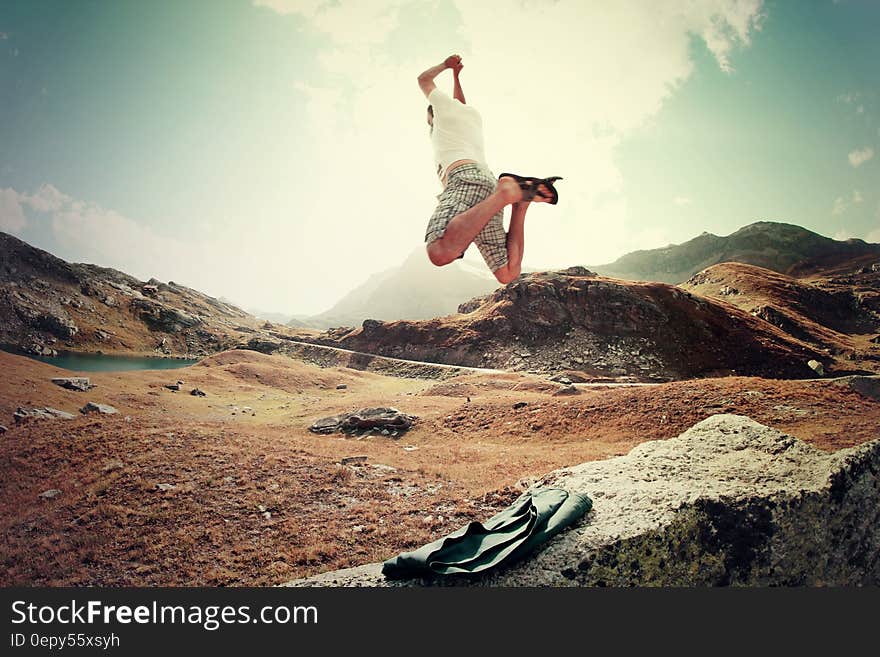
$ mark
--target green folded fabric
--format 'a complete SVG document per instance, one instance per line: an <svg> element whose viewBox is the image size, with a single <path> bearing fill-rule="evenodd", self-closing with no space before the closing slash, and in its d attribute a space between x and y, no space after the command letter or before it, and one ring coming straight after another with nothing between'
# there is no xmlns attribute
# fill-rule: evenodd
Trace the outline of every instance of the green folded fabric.
<svg viewBox="0 0 880 657"><path fill-rule="evenodd" d="M556 488L546 488L523 494L510 506L483 523L473 522L444 537L410 552L405 552L384 562L382 572L387 578L404 578L453 575L470 575L484 572L499 565L511 563L524 556L591 510L592 502L589 497Z"/></svg>

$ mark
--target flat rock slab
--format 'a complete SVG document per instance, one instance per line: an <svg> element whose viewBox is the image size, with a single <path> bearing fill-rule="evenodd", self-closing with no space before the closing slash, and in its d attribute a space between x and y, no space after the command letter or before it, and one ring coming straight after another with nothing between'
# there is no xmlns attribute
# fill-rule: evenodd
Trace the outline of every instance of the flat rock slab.
<svg viewBox="0 0 880 657"><path fill-rule="evenodd" d="M491 586L534 586L879 585L880 578L880 440L828 454L792 437L742 416L720 414L700 422L676 438L642 443L625 456L582 464L547 474L535 486L557 486L587 495L595 502L591 512L529 559L475 579L446 579L439 583ZM381 564L376 563L289 582L290 586L385 586L437 584L437 579L390 582L381 575Z"/></svg>
<svg viewBox="0 0 880 657"><path fill-rule="evenodd" d="M115 407L108 405L92 402L88 402L84 407L80 409L80 412L84 414L96 413L103 414L115 414L119 412Z"/></svg>
<svg viewBox="0 0 880 657"><path fill-rule="evenodd" d="M397 409L389 407L378 407L376 408L365 408L353 412L322 418L313 423L309 428L313 433L328 434L338 431L349 433L360 433L368 431L385 431L396 434L407 431L418 417L402 413Z"/></svg>
<svg viewBox="0 0 880 657"><path fill-rule="evenodd" d="M52 378L51 381L55 384L70 390L81 391L87 391L95 387L90 381L89 377L65 377L61 378Z"/></svg>
<svg viewBox="0 0 880 657"><path fill-rule="evenodd" d="M73 414L49 407L34 408L28 409L20 407L12 414L17 424L28 420L37 419L72 419L75 417Z"/></svg>

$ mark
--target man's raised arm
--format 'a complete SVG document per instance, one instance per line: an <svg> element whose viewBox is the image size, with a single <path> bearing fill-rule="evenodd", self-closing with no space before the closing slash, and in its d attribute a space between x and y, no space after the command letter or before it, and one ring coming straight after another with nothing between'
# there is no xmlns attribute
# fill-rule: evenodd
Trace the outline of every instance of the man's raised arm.
<svg viewBox="0 0 880 657"><path fill-rule="evenodd" d="M447 68L455 68L460 62L461 58L457 55L451 55L445 59L443 63L439 64L428 69L421 73L418 77L419 87L427 98L436 87L433 79Z"/></svg>
<svg viewBox="0 0 880 657"><path fill-rule="evenodd" d="M460 60L457 66L453 66L454 86L454 90L453 97L463 104L466 104L465 98L463 92L460 82L459 76L463 66Z"/></svg>

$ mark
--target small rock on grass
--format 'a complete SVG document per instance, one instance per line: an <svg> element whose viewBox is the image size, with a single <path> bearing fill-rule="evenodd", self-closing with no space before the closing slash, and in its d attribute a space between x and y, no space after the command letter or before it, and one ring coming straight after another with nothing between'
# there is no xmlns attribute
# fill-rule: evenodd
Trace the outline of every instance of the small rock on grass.
<svg viewBox="0 0 880 657"><path fill-rule="evenodd" d="M553 393L553 396L576 395L581 392L572 384L571 384L561 386L558 390Z"/></svg>
<svg viewBox="0 0 880 657"><path fill-rule="evenodd" d="M513 409L515 410L526 407L529 404L526 402L517 402L513 404Z"/></svg>
<svg viewBox="0 0 880 657"><path fill-rule="evenodd" d="M90 379L87 377L64 377L62 378L52 378L51 381L55 384L70 390L81 391L87 391L95 386L90 383Z"/></svg>
<svg viewBox="0 0 880 657"><path fill-rule="evenodd" d="M40 498L48 499L52 499L60 495L62 491L58 489L49 489L39 494Z"/></svg>
<svg viewBox="0 0 880 657"><path fill-rule="evenodd" d="M198 396L202 397L207 396L205 392L198 388L195 388L189 393L193 396Z"/></svg>
<svg viewBox="0 0 880 657"><path fill-rule="evenodd" d="M105 414L114 414L119 413L117 409L109 405L102 404L91 402L89 402L79 411L84 414L94 413Z"/></svg>
<svg viewBox="0 0 880 657"><path fill-rule="evenodd" d="M6 433L8 430L8 428L6 426L2 425L0 425L0 434Z"/></svg>
<svg viewBox="0 0 880 657"><path fill-rule="evenodd" d="M177 487L173 484L167 483L158 483L155 488L161 491L167 491L175 489Z"/></svg>

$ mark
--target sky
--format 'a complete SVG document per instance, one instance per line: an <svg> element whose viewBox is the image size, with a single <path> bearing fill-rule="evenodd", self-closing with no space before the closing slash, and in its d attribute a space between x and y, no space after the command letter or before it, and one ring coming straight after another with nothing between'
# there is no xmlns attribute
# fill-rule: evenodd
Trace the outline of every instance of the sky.
<svg viewBox="0 0 880 657"><path fill-rule="evenodd" d="M488 164L493 171L561 177L559 205L532 205L527 216L524 267L547 268L605 264L630 251L684 242L706 231L723 236L759 219L793 223L833 238L880 239L880 1L860 0L154 0L0 0L0 229L67 260L117 268L142 279L172 280L254 310L306 315L322 312L372 274L399 265L422 243L439 191L417 74L454 53L462 55L464 95L483 117ZM449 71L436 78L438 86L452 93ZM485 270L474 247L464 261Z"/></svg>

